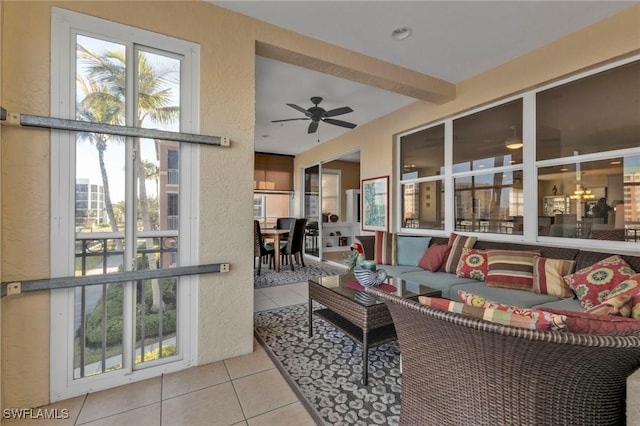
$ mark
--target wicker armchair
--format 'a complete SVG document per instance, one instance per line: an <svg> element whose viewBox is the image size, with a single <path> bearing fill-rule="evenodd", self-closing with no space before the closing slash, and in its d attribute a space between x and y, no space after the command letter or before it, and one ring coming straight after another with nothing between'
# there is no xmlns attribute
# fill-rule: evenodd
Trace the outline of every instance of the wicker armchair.
<svg viewBox="0 0 640 426"><path fill-rule="evenodd" d="M396 328L402 357L403 373L402 384L401 425L617 425L625 423L626 380L640 365L640 335L583 335L565 332L535 331L499 325L455 313L447 312L368 287L367 292L386 300Z"/></svg>

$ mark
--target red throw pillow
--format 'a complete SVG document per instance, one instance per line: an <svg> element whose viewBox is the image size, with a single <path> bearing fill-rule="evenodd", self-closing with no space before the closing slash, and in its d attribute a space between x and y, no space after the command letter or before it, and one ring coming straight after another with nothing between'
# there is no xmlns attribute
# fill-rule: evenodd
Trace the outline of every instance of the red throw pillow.
<svg viewBox="0 0 640 426"><path fill-rule="evenodd" d="M466 248L465 246L462 250L461 257L456 269L456 275L459 277L469 278L481 281L485 281L487 275L488 269L487 253L483 250Z"/></svg>
<svg viewBox="0 0 640 426"><path fill-rule="evenodd" d="M434 272L438 271L449 252L450 247L448 245L438 244L434 244L427 249L420 260L418 266L425 270Z"/></svg>
<svg viewBox="0 0 640 426"><path fill-rule="evenodd" d="M632 277L635 273L628 263L618 255L613 255L602 260L588 267L582 269L564 277L566 283L576 295L585 309L590 309L604 302L606 296L620 283Z"/></svg>

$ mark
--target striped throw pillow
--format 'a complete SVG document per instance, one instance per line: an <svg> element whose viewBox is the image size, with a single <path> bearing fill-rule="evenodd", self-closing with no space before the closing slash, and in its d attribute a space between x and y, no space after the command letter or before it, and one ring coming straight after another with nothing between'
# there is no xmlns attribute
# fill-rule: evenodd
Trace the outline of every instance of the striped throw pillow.
<svg viewBox="0 0 640 426"><path fill-rule="evenodd" d="M396 234L382 231L376 231L375 236L375 252L374 259L377 264L396 265L397 261L396 249Z"/></svg>
<svg viewBox="0 0 640 426"><path fill-rule="evenodd" d="M486 281L487 287L497 287L532 291L533 285L533 275L534 257L542 255L539 250L525 251L501 250L487 250L488 266L488 271Z"/></svg>
<svg viewBox="0 0 640 426"><path fill-rule="evenodd" d="M448 256L441 268L442 271L455 274L457 267L462 255L463 248L472 248L474 245L477 239L476 237L463 236L455 233L451 233L448 244L450 248Z"/></svg>
<svg viewBox="0 0 640 426"><path fill-rule="evenodd" d="M603 303L586 311L586 313L598 315L610 315L626 317L630 317L632 309L632 296L628 294L623 294L606 299Z"/></svg>
<svg viewBox="0 0 640 426"><path fill-rule="evenodd" d="M511 306L488 300L483 297L462 290L458 290L458 296L461 303L480 308L489 308L506 311L517 315L521 315L536 320L536 329L551 330L563 330L567 328L566 320L566 316L544 311L545 310L523 308L515 306Z"/></svg>
<svg viewBox="0 0 640 426"><path fill-rule="evenodd" d="M498 324L534 330L552 330L553 323L503 310L492 308L482 308L448 300L439 298L432 298L420 295L419 300L421 304L434 307L446 311L463 314Z"/></svg>
<svg viewBox="0 0 640 426"><path fill-rule="evenodd" d="M536 256L534 258L533 281L533 287L532 289L534 293L551 295L563 298L573 298L574 294L564 280L563 276L573 273L576 262L574 260L556 259L552 259Z"/></svg>

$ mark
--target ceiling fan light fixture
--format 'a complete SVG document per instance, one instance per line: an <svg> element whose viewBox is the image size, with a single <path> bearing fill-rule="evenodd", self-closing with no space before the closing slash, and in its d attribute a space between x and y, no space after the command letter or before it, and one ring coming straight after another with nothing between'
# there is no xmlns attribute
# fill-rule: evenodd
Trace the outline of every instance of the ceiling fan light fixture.
<svg viewBox="0 0 640 426"><path fill-rule="evenodd" d="M505 140L505 144L506 148L514 150L519 149L523 147L523 142L521 138L517 137L516 130L516 126L514 125L515 126L510 126L513 132L513 136L508 138Z"/></svg>
<svg viewBox="0 0 640 426"><path fill-rule="evenodd" d="M412 32L411 28L407 27L399 27L395 29L394 29L391 34L392 38L396 40L404 40L410 37L412 33Z"/></svg>

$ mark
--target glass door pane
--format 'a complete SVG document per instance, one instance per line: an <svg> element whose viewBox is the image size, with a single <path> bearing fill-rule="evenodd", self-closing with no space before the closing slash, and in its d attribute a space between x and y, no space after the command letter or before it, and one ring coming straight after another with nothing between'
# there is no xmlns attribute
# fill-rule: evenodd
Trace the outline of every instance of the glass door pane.
<svg viewBox="0 0 640 426"><path fill-rule="evenodd" d="M75 276L103 274L124 270L124 231L126 224L125 196L126 188L123 171L125 167L125 137L87 132L77 133L75 145ZM74 325L73 378L77 379L123 368L123 299L124 285L119 283L77 287L74 296ZM124 45L78 35L76 41L76 116L77 120L110 124L124 124L124 115L126 95L122 90L114 90L116 81L125 75L126 49Z"/></svg>
<svg viewBox="0 0 640 426"><path fill-rule="evenodd" d="M321 219L320 176L320 165L315 165L304 169L304 194L303 215L307 220L307 227L305 241L305 253L312 256L319 257L320 253L319 248L321 244L321 231L320 233Z"/></svg>
<svg viewBox="0 0 640 426"><path fill-rule="evenodd" d="M136 209L136 270L151 270L175 267L178 263L180 209L180 144L172 141L137 138L133 140L135 145ZM175 355L177 351L176 335L177 325L177 278L143 280L136 282L135 301L136 305L135 352L134 364L138 365ZM179 102L180 96L180 60L157 52L137 50L136 123L139 127L174 131L180 131L180 114Z"/></svg>

